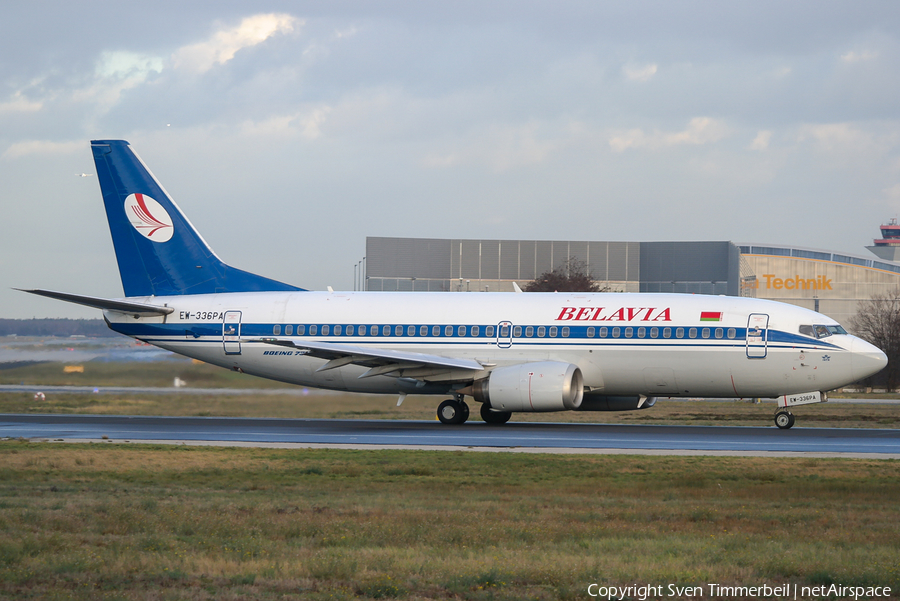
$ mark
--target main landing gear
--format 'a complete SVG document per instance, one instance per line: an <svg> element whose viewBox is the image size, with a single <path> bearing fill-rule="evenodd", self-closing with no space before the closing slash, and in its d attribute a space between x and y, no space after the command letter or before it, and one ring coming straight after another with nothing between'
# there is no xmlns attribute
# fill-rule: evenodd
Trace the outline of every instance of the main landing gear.
<svg viewBox="0 0 900 601"><path fill-rule="evenodd" d="M775 415L774 420L777 427L781 429L790 429L794 425L795 421L794 415L790 412L786 410L779 410Z"/></svg>
<svg viewBox="0 0 900 601"><path fill-rule="evenodd" d="M470 413L469 406L464 402L462 395L454 399L447 399L440 404L437 411L437 416L441 423L451 425L466 423ZM480 413L483 420L488 424L505 424L511 417L511 412L505 411L495 411L491 409L488 403L482 403Z"/></svg>
<svg viewBox="0 0 900 601"><path fill-rule="evenodd" d="M438 419L444 424L462 424L469 418L469 408L461 396L456 399L449 399L442 402L439 406L437 412Z"/></svg>
<svg viewBox="0 0 900 601"><path fill-rule="evenodd" d="M482 403L480 414L483 420L488 424L505 424L511 417L511 412L505 411L496 411L491 409L488 403Z"/></svg>

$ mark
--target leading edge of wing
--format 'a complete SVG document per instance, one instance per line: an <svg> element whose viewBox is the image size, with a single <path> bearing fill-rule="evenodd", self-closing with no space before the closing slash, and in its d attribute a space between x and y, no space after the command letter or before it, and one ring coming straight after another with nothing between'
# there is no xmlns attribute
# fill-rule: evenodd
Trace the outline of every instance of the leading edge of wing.
<svg viewBox="0 0 900 601"><path fill-rule="evenodd" d="M244 342L259 342L306 351L310 356L329 360L316 371L324 371L350 364L369 366L371 369L359 377L367 377L382 375L400 370L425 367L430 368L457 369L475 371L483 371L486 366L475 360L445 357L436 355L376 348L370 348L354 345L338 344L313 341L295 341L287 339L261 338L241 340Z"/></svg>

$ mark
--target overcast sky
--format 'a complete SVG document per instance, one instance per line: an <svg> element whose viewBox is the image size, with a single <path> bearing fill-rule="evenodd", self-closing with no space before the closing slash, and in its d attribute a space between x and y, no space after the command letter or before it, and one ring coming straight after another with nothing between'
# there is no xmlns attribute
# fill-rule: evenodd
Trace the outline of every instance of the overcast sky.
<svg viewBox="0 0 900 601"><path fill-rule="evenodd" d="M36 287L109 297L123 295L96 177L91 155L90 139L127 139L222 259L237 267L312 289L353 289L353 267L364 254L366 236L579 240L725 240L797 245L864 255L880 224L900 214L900 5L896 1L600 2L455 1L205 2L3 2L0 14L0 317L100 317L99 312L9 290Z"/></svg>

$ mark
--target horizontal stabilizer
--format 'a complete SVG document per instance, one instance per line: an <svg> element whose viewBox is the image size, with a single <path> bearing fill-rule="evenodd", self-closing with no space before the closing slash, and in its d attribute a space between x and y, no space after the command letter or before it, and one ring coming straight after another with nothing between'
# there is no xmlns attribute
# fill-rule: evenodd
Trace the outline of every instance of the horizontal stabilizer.
<svg viewBox="0 0 900 601"><path fill-rule="evenodd" d="M25 290L21 288L16 290L99 309L143 316L156 315L166 315L174 312L173 308L132 301L101 298L39 289Z"/></svg>

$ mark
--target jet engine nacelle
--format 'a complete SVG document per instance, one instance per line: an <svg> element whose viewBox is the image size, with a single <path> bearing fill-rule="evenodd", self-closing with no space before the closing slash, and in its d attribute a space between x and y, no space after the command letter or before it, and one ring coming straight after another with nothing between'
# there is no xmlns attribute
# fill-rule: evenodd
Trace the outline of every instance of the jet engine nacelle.
<svg viewBox="0 0 900 601"><path fill-rule="evenodd" d="M584 397L583 401L578 408L579 411L624 411L645 409L653 406L656 403L657 397L648 397L643 395L627 396L612 396L588 393Z"/></svg>
<svg viewBox="0 0 900 601"><path fill-rule="evenodd" d="M548 361L523 364L499 368L492 371L489 377L474 383L469 392L477 401L488 403L491 408L498 411L519 412L546 412L578 409L581 404L584 392L584 382L581 370L574 364Z"/></svg>

